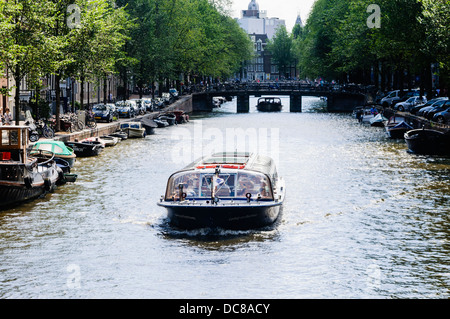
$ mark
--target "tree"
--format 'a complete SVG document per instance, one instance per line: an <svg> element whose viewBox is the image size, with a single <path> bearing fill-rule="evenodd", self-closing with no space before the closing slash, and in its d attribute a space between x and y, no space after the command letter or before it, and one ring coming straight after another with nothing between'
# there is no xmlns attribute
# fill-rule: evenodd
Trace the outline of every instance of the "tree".
<svg viewBox="0 0 450 319"><path fill-rule="evenodd" d="M268 41L266 48L271 54L273 59L278 66L279 71L281 76L286 74L286 68L290 66L293 60L293 55L292 48L293 46L291 37L288 33L284 25L278 28L273 39Z"/></svg>
<svg viewBox="0 0 450 319"><path fill-rule="evenodd" d="M128 28L127 16L122 8L113 8L108 0L77 0L76 4L81 8L80 22L78 26L73 28L67 40L67 47L72 60L69 66L68 71L80 80L80 95L81 109L84 109L84 85L86 81L93 80L104 76L109 72L114 72L116 60L120 54L126 39L126 32Z"/></svg>
<svg viewBox="0 0 450 319"><path fill-rule="evenodd" d="M54 22L52 15L54 11L54 6L51 1L43 0L13 0L0 2L0 39L0 60L10 71L14 79L16 88L15 97L15 123L19 125L20 105L20 88L21 82L27 75L33 78L39 77L42 73L51 69L50 58L55 51L55 40L53 36L47 37L49 29L53 26Z"/></svg>

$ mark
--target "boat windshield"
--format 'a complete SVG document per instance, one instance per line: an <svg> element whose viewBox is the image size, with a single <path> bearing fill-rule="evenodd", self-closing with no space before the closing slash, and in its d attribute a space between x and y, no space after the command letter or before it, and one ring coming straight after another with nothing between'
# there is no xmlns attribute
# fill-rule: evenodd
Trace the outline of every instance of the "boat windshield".
<svg viewBox="0 0 450 319"><path fill-rule="evenodd" d="M273 198L269 179L263 174L255 172L232 172L228 173L222 172L217 175L213 173L208 173L188 171L174 174L169 180L166 192L166 200L179 200L180 196L190 199L210 199L216 196L220 198L245 199L251 194L251 199L257 199L259 194L262 200L272 200Z"/></svg>

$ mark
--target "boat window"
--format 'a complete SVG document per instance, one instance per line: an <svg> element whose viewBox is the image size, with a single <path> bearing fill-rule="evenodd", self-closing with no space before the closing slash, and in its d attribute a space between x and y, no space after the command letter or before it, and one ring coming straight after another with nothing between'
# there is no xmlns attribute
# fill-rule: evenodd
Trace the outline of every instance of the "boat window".
<svg viewBox="0 0 450 319"><path fill-rule="evenodd" d="M13 130L11 131L10 132L10 145L18 145L19 141L19 131L17 130Z"/></svg>
<svg viewBox="0 0 450 319"><path fill-rule="evenodd" d="M9 135L7 130L2 130L2 145L9 145Z"/></svg>
<svg viewBox="0 0 450 319"><path fill-rule="evenodd" d="M213 191L216 196L221 197L235 197L235 182L236 174L220 174L217 176L214 174L201 174L201 181L202 179L201 188L201 197L211 197Z"/></svg>
<svg viewBox="0 0 450 319"><path fill-rule="evenodd" d="M59 145L58 145L54 145L54 153L60 154L65 152L64 151Z"/></svg>
<svg viewBox="0 0 450 319"><path fill-rule="evenodd" d="M269 180L264 174L253 172L220 173L220 174L196 172L188 171L190 172L181 172L173 175L169 180L166 192L166 200L177 200L182 196L187 199L202 198L209 199L214 195L220 198L227 198L246 199L247 194L250 193L252 199L256 199L260 195L262 199L271 199L273 198Z"/></svg>
<svg viewBox="0 0 450 319"><path fill-rule="evenodd" d="M270 183L265 175L257 173L252 173L238 172L238 181L236 187L236 197L246 197L246 194L250 193L252 196L252 198L257 198L258 194L264 199L272 199L272 193L270 187Z"/></svg>
<svg viewBox="0 0 450 319"><path fill-rule="evenodd" d="M51 151L52 153L52 144L47 144L43 143L45 144L39 144L37 147L37 149L47 151Z"/></svg>

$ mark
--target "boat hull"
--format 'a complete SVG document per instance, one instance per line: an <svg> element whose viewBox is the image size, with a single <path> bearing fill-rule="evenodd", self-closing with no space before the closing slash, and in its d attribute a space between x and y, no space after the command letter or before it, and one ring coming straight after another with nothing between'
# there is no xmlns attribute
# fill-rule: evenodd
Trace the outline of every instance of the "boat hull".
<svg viewBox="0 0 450 319"><path fill-rule="evenodd" d="M97 156L104 149L98 144L92 144L76 142L66 142L65 144L73 149L75 153L78 157L86 157Z"/></svg>
<svg viewBox="0 0 450 319"><path fill-rule="evenodd" d="M39 197L39 196L44 195L47 191L44 186L45 185L40 186L36 186L29 189L22 184L12 185L5 185L0 182L0 207L3 208L20 204L21 203L32 200Z"/></svg>
<svg viewBox="0 0 450 319"><path fill-rule="evenodd" d="M170 202L168 203L157 203L167 209L167 214L170 224L179 228L187 229L206 228L218 228L241 230L259 228L271 225L277 220L280 214L281 207L281 203L267 204L262 203L250 204L246 203L238 204L222 204L214 205L205 203L201 204L185 204L177 202Z"/></svg>
<svg viewBox="0 0 450 319"><path fill-rule="evenodd" d="M399 129L390 127L392 128L386 128L386 132L389 138L394 139L400 139L404 138L405 133L411 129Z"/></svg>
<svg viewBox="0 0 450 319"><path fill-rule="evenodd" d="M261 103L257 105L257 107L258 111L263 112L277 112L281 111L282 107L282 105L281 104L271 103Z"/></svg>
<svg viewBox="0 0 450 319"><path fill-rule="evenodd" d="M404 137L408 147L409 151L416 154L427 155L450 155L450 136L439 131L422 129L415 130L411 130L405 133Z"/></svg>

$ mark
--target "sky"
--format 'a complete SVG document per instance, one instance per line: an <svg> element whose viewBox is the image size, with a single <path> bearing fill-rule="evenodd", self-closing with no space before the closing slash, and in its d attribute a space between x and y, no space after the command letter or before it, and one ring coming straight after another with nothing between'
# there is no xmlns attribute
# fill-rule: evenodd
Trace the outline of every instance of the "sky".
<svg viewBox="0 0 450 319"><path fill-rule="evenodd" d="M259 5L259 9L267 11L267 17L276 17L285 20L287 31L291 32L295 22L297 16L299 13L304 24L305 24L309 13L315 1L316 0L255 0ZM232 11L232 17L239 18L241 17L241 11L247 9L250 2L250 0L233 0Z"/></svg>

